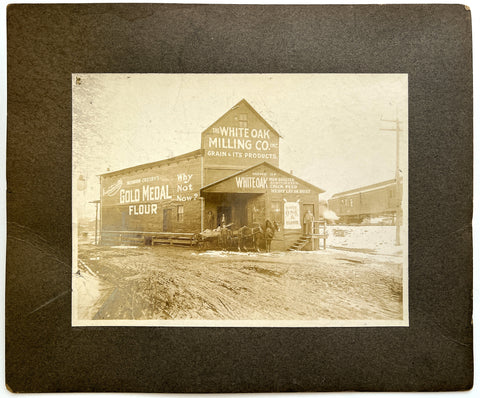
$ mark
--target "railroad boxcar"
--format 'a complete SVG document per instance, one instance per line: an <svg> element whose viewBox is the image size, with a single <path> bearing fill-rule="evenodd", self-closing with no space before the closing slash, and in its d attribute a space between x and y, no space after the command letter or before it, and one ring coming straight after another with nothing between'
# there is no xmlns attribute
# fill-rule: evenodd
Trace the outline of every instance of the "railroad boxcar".
<svg viewBox="0 0 480 398"><path fill-rule="evenodd" d="M383 218L383 223L390 223L394 224L396 215L401 204L402 190L402 183L397 184L394 179L334 194L328 201L328 206L330 210L334 211L339 218L338 223L367 223L373 218Z"/></svg>

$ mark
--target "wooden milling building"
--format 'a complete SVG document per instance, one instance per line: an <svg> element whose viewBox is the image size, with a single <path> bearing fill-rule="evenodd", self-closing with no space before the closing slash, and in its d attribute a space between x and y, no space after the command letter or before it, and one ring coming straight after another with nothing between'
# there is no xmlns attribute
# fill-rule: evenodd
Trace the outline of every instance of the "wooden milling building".
<svg viewBox="0 0 480 398"><path fill-rule="evenodd" d="M224 217L227 224L233 223L231 229L237 229L245 225L265 224L266 219L274 220L281 226L272 243L272 250L286 250L303 236L303 222L305 214L310 211L317 220L320 216L319 195L323 190L279 168L279 144L280 134L264 120L244 98L205 130L201 135L201 148L195 151L160 161L140 165L100 175L100 226L102 242L107 245L110 238L121 234L140 235L153 237L168 234L181 238L182 234L189 234L216 228Z"/></svg>

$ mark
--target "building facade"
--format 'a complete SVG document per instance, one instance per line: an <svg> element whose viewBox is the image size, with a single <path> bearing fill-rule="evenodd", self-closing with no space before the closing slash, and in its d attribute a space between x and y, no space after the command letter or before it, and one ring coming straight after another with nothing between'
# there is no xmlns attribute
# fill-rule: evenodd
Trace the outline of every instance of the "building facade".
<svg viewBox="0 0 480 398"><path fill-rule="evenodd" d="M303 234L305 214L309 212L316 218L320 217L319 195L323 190L278 168L279 164L279 145L280 135L246 101L242 100L201 133L201 149L177 157L106 173L100 175L100 188L101 230L103 236L128 231L147 232L152 235L156 233L194 233L216 228L223 220L234 229L255 224L263 225L267 219L277 222L280 227L272 244L272 249L285 250Z"/></svg>

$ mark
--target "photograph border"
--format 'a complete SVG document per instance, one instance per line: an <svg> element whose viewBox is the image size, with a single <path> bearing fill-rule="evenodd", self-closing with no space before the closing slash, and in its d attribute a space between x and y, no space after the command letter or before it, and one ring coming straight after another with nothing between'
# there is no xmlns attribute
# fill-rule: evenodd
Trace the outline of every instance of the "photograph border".
<svg viewBox="0 0 480 398"><path fill-rule="evenodd" d="M408 104L406 114L406 125L402 125L402 134L406 134L401 145L404 151L401 163L407 163L407 170L402 170L403 189L402 202L402 226L407 226L401 228L402 268L402 319L385 320L381 319L333 319L307 320L299 319L283 320L219 319L215 320L207 319L113 319L79 319L77 315L79 303L78 292L73 286L78 276L78 230L75 195L79 195L76 185L75 177L79 170L74 170L72 159L72 326L76 327L87 326L128 326L171 327L295 327L403 327L409 326L408 307L408 132ZM385 75L405 75L407 79L406 94L408 99L408 74L338 74L332 73L326 74L322 73L314 74L286 74L278 73L276 74L249 74L261 77L265 75L265 79L272 75L276 75L280 78L287 78L292 75L310 76L314 79L329 77L333 75L350 78L356 75L363 75L385 77ZM102 77L108 78L109 74L91 74L75 73L72 77L72 136L75 140L73 132L75 125L73 105L73 87L78 76L84 78L93 75L97 78ZM159 75L168 78L169 74L135 74L115 74L127 77L138 75L152 79ZM230 75L228 74L173 74L176 75L186 75L191 78L197 76L204 77L210 75ZM191 133L192 136L200 136L200 130ZM381 123L379 119L379 134L381 134ZM315 137L311 135L310 140L314 143ZM289 145L284 140L283 145ZM89 152L94 148L88 147ZM190 263L194 264L195 258Z"/></svg>

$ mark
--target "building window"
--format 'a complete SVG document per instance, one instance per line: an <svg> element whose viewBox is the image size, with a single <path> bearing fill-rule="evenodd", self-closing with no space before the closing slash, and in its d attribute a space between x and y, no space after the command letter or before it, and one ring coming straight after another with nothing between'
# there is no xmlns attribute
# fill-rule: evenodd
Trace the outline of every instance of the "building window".
<svg viewBox="0 0 480 398"><path fill-rule="evenodd" d="M242 128L248 127L248 118L246 113L243 113L239 115L239 127L244 127Z"/></svg>
<svg viewBox="0 0 480 398"><path fill-rule="evenodd" d="M272 201L271 204L271 216L273 220L280 224L282 223L282 202L278 201Z"/></svg>
<svg viewBox="0 0 480 398"><path fill-rule="evenodd" d="M183 205L179 205L178 207L177 205L177 222L183 222L184 218L184 207Z"/></svg>
<svg viewBox="0 0 480 398"><path fill-rule="evenodd" d="M350 207L353 207L353 199L350 199Z"/></svg>

